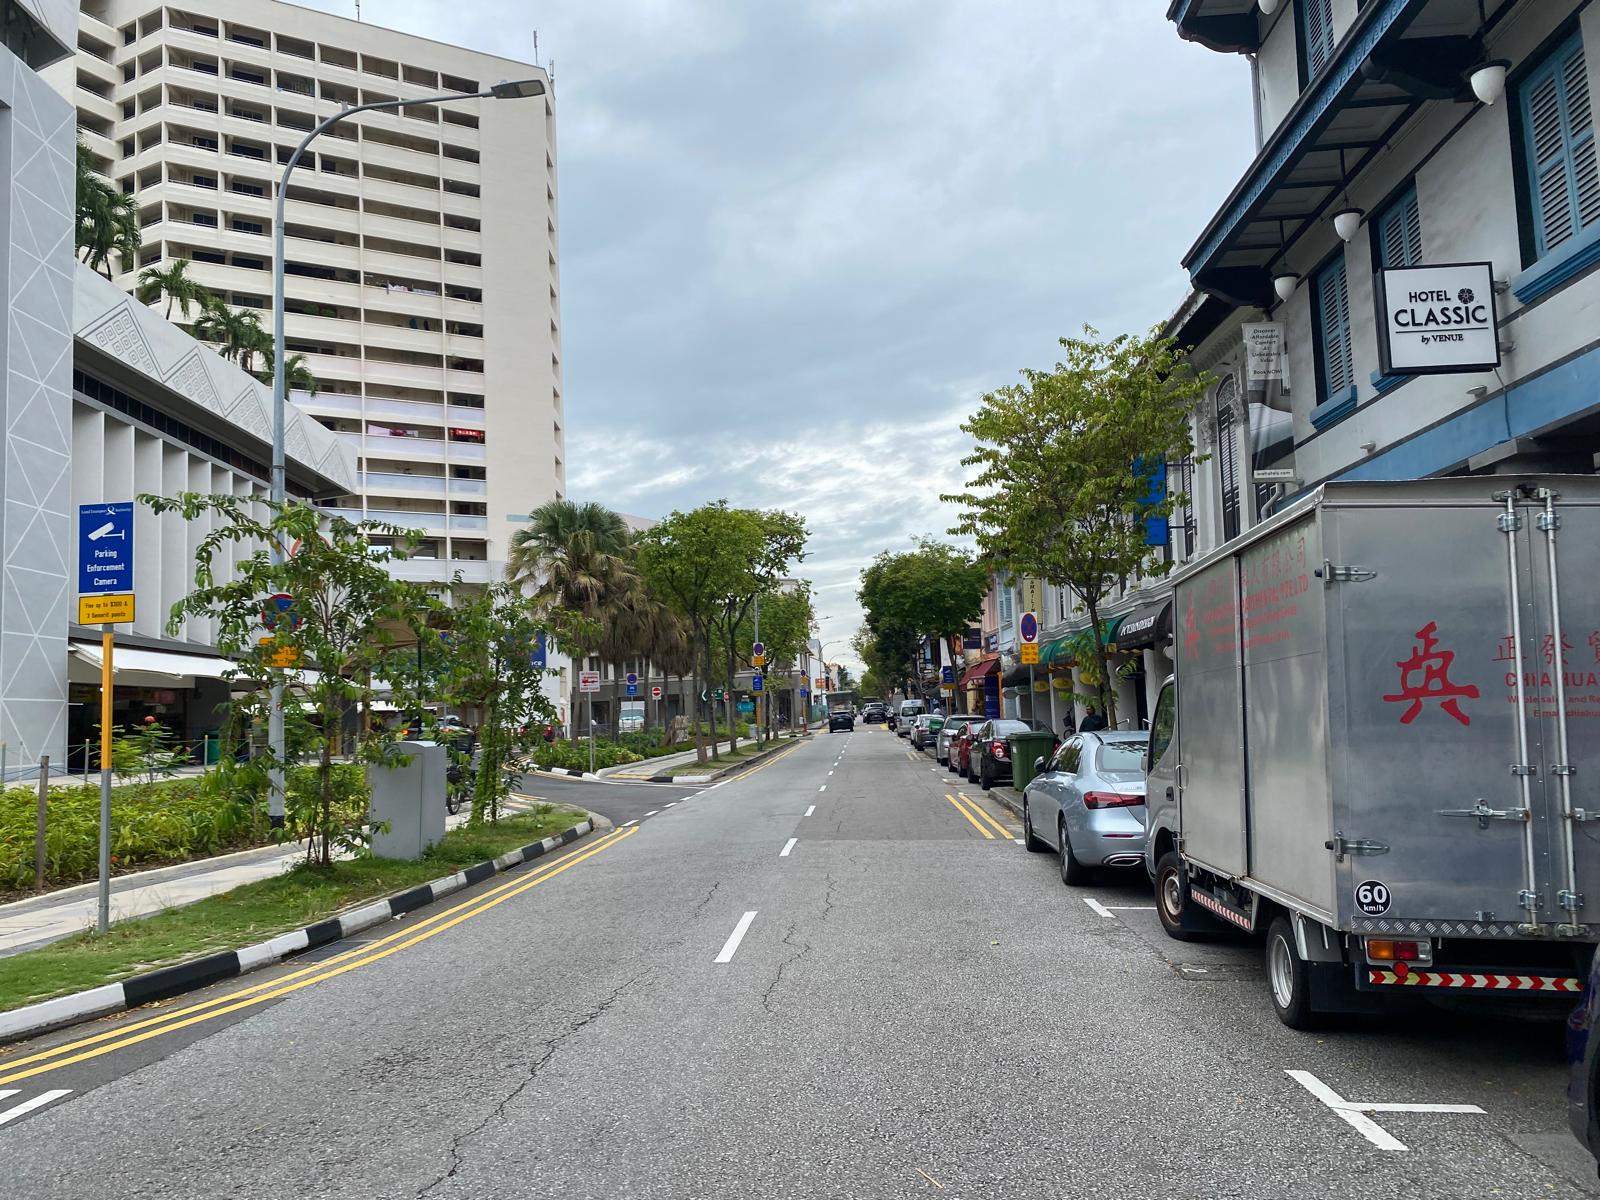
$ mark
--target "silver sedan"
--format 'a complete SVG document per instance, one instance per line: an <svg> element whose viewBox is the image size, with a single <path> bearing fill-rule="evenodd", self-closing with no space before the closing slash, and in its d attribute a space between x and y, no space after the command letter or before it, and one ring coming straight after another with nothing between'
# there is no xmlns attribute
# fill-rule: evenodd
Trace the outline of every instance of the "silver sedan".
<svg viewBox="0 0 1600 1200"><path fill-rule="evenodd" d="M1087 884L1094 868L1142 865L1146 819L1144 756L1148 741L1148 731L1080 733L1066 739L1023 792L1024 841L1030 851L1059 853L1062 881L1073 886Z"/></svg>
<svg viewBox="0 0 1600 1200"><path fill-rule="evenodd" d="M969 725L976 722L982 722L985 718L979 714L953 714L946 717L934 743L935 757L940 765L949 765L951 745L954 739Z"/></svg>

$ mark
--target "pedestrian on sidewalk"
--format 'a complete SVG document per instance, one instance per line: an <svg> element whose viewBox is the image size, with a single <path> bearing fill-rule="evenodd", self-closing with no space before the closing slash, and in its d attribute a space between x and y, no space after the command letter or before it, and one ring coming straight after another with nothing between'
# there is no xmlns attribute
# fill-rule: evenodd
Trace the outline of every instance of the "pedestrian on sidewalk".
<svg viewBox="0 0 1600 1200"><path fill-rule="evenodd" d="M1086 715L1079 728L1081 732L1091 732L1105 730L1107 726L1107 722L1104 716L1100 714L1094 704L1090 703L1086 707Z"/></svg>

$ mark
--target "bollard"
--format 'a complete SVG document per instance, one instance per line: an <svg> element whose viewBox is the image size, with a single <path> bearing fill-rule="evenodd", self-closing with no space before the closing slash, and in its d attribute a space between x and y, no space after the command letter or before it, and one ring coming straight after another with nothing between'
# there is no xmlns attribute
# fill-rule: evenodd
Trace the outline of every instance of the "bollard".
<svg viewBox="0 0 1600 1200"><path fill-rule="evenodd" d="M36 891L43 892L45 887L47 802L48 796L49 754L41 755L37 807L35 847L36 869Z"/></svg>

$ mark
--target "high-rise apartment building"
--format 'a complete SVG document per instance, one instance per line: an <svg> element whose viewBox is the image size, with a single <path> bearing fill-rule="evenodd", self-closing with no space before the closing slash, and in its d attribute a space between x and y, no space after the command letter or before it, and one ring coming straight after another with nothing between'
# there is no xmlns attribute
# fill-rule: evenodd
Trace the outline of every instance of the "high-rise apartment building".
<svg viewBox="0 0 1600 1200"><path fill-rule="evenodd" d="M541 68L270 0L211 0L181 8L134 0L83 0L75 56L46 74L77 107L81 134L103 175L136 198L145 238L140 262L116 281L133 291L140 270L188 259L191 276L235 308L253 310L270 327L273 197L282 165L307 131L345 105L453 91L476 92L502 80L539 78L547 85L544 96L501 100L473 99L353 116L314 141L288 186L285 231L287 352L303 355L320 388L294 401L346 440L360 456L360 495L348 501L375 519L426 531L418 559L399 567L411 578L494 579L520 516L565 492L554 117L548 79Z"/></svg>

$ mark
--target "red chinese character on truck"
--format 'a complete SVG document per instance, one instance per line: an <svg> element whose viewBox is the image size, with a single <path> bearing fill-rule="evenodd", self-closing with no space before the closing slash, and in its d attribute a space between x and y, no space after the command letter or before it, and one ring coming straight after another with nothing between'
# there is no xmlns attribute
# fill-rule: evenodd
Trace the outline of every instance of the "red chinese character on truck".
<svg viewBox="0 0 1600 1200"><path fill-rule="evenodd" d="M1400 724L1410 724L1421 713L1425 701L1436 700L1443 710L1464 726L1470 724L1470 719L1460 708L1459 701L1464 698L1477 699L1481 693L1475 685L1453 683L1448 676L1455 656L1453 651L1438 650L1437 624L1431 621L1416 633L1417 642L1410 657L1396 662L1400 672L1399 693L1381 697L1387 702L1407 703L1409 707L1400 715Z"/></svg>

